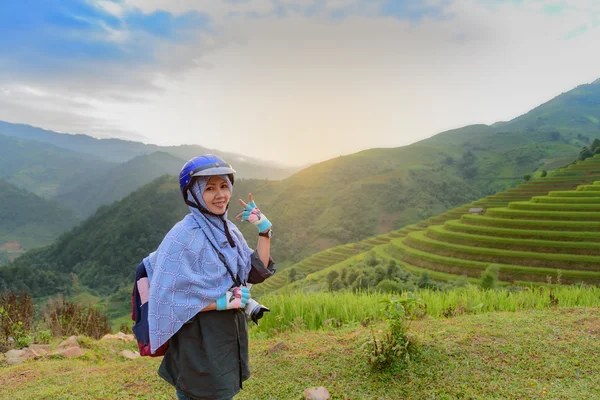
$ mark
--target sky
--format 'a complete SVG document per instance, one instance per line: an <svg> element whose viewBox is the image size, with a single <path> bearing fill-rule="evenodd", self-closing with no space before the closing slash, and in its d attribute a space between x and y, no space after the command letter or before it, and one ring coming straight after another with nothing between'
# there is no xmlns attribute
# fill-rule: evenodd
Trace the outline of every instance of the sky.
<svg viewBox="0 0 600 400"><path fill-rule="evenodd" d="M600 78L600 0L549 1L541 0L94 0L4 0L0 6L0 120L33 125L61 132L83 133L100 138L114 137L163 145L196 144L290 165L312 163L369 148L404 146L446 130L477 123L489 124L514 118L568 90Z"/></svg>

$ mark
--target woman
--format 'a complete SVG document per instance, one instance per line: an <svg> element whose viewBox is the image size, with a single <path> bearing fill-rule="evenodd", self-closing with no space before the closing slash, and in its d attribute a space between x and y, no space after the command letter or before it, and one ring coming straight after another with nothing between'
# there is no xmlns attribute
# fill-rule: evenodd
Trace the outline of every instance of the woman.
<svg viewBox="0 0 600 400"><path fill-rule="evenodd" d="M259 232L257 248L254 252L248 247L241 233L234 224L227 220L227 213L232 192L235 170L218 156L204 155L192 159L184 165L180 173L180 187L183 197L191 212L169 231L156 251L150 254L143 262L150 282L148 322L150 327L150 346L153 353L168 341L168 347L158 371L159 375L176 388L178 399L231 399L242 387L242 382L249 378L247 320L243 308L250 298L246 283L259 283L276 272L270 254L271 223L258 209L250 194L248 203L238 200L245 210L236 218L255 224Z"/></svg>

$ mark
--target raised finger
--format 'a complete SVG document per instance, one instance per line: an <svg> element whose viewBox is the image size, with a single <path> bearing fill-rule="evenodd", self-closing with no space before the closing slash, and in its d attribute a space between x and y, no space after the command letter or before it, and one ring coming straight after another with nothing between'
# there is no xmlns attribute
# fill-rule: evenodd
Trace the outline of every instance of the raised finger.
<svg viewBox="0 0 600 400"><path fill-rule="evenodd" d="M243 206L245 209L247 205L243 200L239 199L238 199L239 204Z"/></svg>
<svg viewBox="0 0 600 400"><path fill-rule="evenodd" d="M250 204L253 200L253 196L252 193L249 193L248 197L249 201Z"/></svg>

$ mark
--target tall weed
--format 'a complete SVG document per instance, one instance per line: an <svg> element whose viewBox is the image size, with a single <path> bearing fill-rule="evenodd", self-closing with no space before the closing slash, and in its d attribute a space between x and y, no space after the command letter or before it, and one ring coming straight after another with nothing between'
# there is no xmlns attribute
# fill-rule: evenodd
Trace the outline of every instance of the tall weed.
<svg viewBox="0 0 600 400"><path fill-rule="evenodd" d="M74 335L83 335L97 339L110 332L110 326L108 316L103 312L90 306L65 301L62 295L58 295L55 299L50 298L42 311L43 318L46 325L54 337L62 337Z"/></svg>
<svg viewBox="0 0 600 400"><path fill-rule="evenodd" d="M0 347L8 348L14 345L18 347L26 347L32 342L31 335L33 324L35 311L32 299L27 293L23 292L19 293L12 291L5 291L0 296Z"/></svg>
<svg viewBox="0 0 600 400"><path fill-rule="evenodd" d="M405 367L416 347L410 338L408 333L410 321L417 310L422 308L419 300L413 297L402 297L402 298L383 299L382 317L386 324L385 331L376 331L372 325L370 328L370 333L365 339L361 347L368 363L373 370L401 369Z"/></svg>
<svg viewBox="0 0 600 400"><path fill-rule="evenodd" d="M422 305L417 312L422 315L426 314L436 318L452 317L457 315L490 312L509 312L556 307L600 307L600 288L593 286L517 287L486 290L474 285L467 285L456 289L443 291L426 289L415 291L413 295L421 300ZM341 291L310 293L299 292L282 295L264 295L259 301L272 310L260 320L260 326L253 327L252 331L271 333L296 329L301 325L310 330L326 329L333 326L356 324L368 325L369 321L381 320L381 301L392 298L390 294L375 292L356 292Z"/></svg>

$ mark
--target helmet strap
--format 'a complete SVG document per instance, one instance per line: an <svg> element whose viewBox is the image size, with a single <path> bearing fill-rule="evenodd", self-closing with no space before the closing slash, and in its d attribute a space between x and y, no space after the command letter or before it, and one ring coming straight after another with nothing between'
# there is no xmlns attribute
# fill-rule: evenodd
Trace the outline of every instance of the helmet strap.
<svg viewBox="0 0 600 400"><path fill-rule="evenodd" d="M194 208L198 209L201 213L213 216L219 217L223 221L225 234L229 244L233 248L237 247L236 246L234 241L229 230L227 221L223 215L218 215L211 212L209 210L202 206L195 193L187 187L186 187L183 193L184 200L187 205ZM188 191L192 196L196 203L191 202L187 197ZM229 205L228 203L226 210L228 209Z"/></svg>

